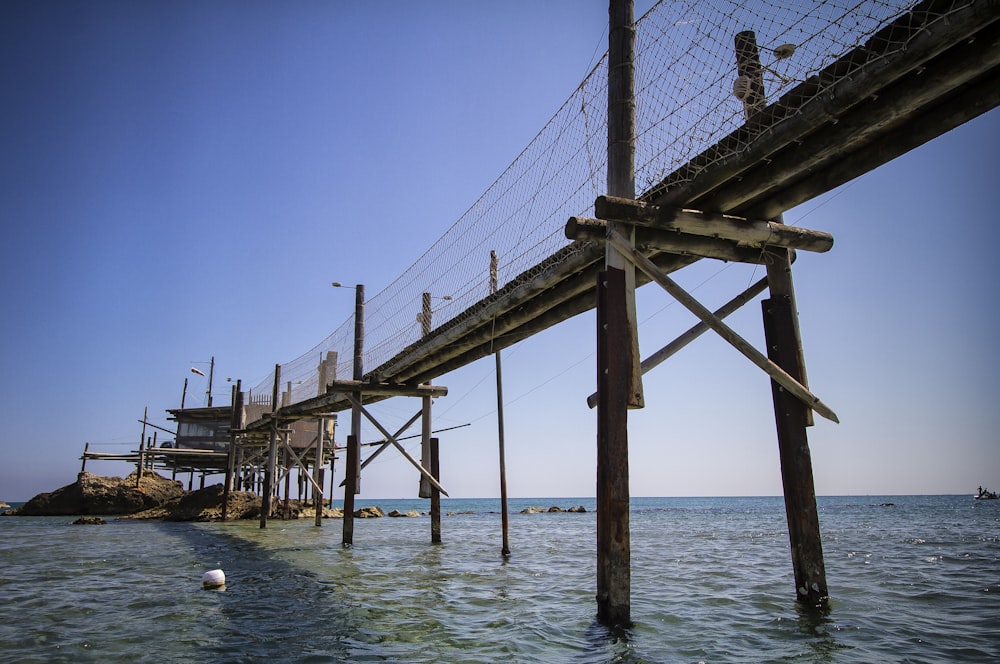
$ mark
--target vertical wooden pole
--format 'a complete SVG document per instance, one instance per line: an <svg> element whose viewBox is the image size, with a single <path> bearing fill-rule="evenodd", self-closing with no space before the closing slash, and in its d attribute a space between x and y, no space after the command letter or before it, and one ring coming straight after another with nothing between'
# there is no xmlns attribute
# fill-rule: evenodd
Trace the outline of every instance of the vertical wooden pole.
<svg viewBox="0 0 1000 664"><path fill-rule="evenodd" d="M807 429L812 423L812 411L801 401L771 381L784 496L797 599L805 607L826 607L828 595ZM770 298L762 303L768 358L803 385L807 385L805 365L798 320L791 269L791 253L786 249L776 252L767 269ZM735 46L738 74L748 79L748 96L743 100L747 122L766 105L761 63L754 31L742 31L735 36ZM775 221L782 222L780 215Z"/></svg>
<svg viewBox="0 0 1000 664"><path fill-rule="evenodd" d="M82 461L80 473L85 472L85 467L87 459L87 454L89 447L89 442L85 442L85 446L82 457Z"/></svg>
<svg viewBox="0 0 1000 664"><path fill-rule="evenodd" d="M325 418L321 417L317 419L317 440L314 465L313 468L315 484L313 488L313 501L315 512L315 526L322 527L323 505L322 478L322 466L324 447L324 440L326 424Z"/></svg>
<svg viewBox="0 0 1000 664"><path fill-rule="evenodd" d="M143 457L143 448L146 437L146 433L148 410L148 406L144 407L144 411L142 427L142 431L140 439L139 454L139 460L137 463L137 468L136 487L139 487L141 478L143 473L142 465Z"/></svg>
<svg viewBox="0 0 1000 664"><path fill-rule="evenodd" d="M498 440L502 529L502 544L501 555L506 558L511 555L509 543L509 514L506 476L503 386L502 371L501 350L495 350L497 408L498 422ZM498 257L495 251L491 250L490 270L489 274L490 286L490 294L494 296L498 289Z"/></svg>
<svg viewBox="0 0 1000 664"><path fill-rule="evenodd" d="M608 243L605 272L598 275L597 290L598 421L597 460L597 619L611 627L630 626L630 549L627 414L628 407L642 407L643 403L634 298L634 266ZM632 0L611 0L609 6L608 131L608 194L634 199L634 28ZM609 232L616 229L634 239L634 228L617 229L618 224L609 224Z"/></svg>
<svg viewBox="0 0 1000 664"><path fill-rule="evenodd" d="M137 488L140 486L140 482L143 475L144 457L144 450L145 440L141 440L138 452L135 487ZM145 428L145 421L144 426Z"/></svg>
<svg viewBox="0 0 1000 664"><path fill-rule="evenodd" d="M426 470L430 471L430 443L432 432L432 398L424 396L422 400L421 433L421 466ZM426 337L432 328L432 317L431 296L430 292L423 292L422 297L422 309L418 318L421 325L422 335ZM423 498L432 498L432 487L425 475L421 473L419 477L419 484L418 497ZM432 384L428 380L427 385Z"/></svg>
<svg viewBox="0 0 1000 664"><path fill-rule="evenodd" d="M282 456L282 463L285 473L283 511L283 519L288 519L290 514L290 485L291 477L290 466L291 460L288 448L291 442L291 432L284 433L285 445Z"/></svg>
<svg viewBox="0 0 1000 664"><path fill-rule="evenodd" d="M441 543L441 514L440 491L431 484L431 543ZM439 450L439 442L437 438L430 438L430 471L435 480L440 481Z"/></svg>
<svg viewBox="0 0 1000 664"><path fill-rule="evenodd" d="M607 189L610 196L635 199L635 176L634 163L635 141L634 52L635 32L633 14L633 0L610 0L609 12L608 109L608 148ZM606 267L622 270L625 274L626 318L628 325L622 342L630 345L630 387L627 406L631 408L642 408L644 404L639 351L635 297L635 265L608 243L606 247ZM616 230L635 243L635 230L633 226L608 222L608 234Z"/></svg>
<svg viewBox="0 0 1000 664"><path fill-rule="evenodd" d="M270 433L269 450L264 475L264 485L262 491L262 501L259 527L262 529L266 528L271 509L273 489L273 478L276 464L277 448L278 426L277 418L274 416L278 408L279 391L281 368L280 364L276 364L274 371L274 380L272 392L272 415L270 423Z"/></svg>
<svg viewBox="0 0 1000 664"><path fill-rule="evenodd" d="M237 441L237 431L243 428L242 416L243 406L243 397L241 387L241 380L238 379L231 392L231 403L230 440L227 457L227 463L223 494L223 502L221 514L222 521L226 521L228 517L228 506L230 494L232 492L236 473Z"/></svg>
<svg viewBox="0 0 1000 664"><path fill-rule="evenodd" d="M352 405L351 433L347 440L347 454L343 525L342 546L347 547L353 546L354 518L354 496L360 492L360 452L359 448L361 432L362 415L358 406ZM364 314L364 285L355 285L356 295L353 369L353 380L358 381L363 380ZM356 402L361 404L362 392L354 392Z"/></svg>
<svg viewBox="0 0 1000 664"><path fill-rule="evenodd" d="M184 410L186 398L186 393L188 385L188 380L189 379L185 378L182 392L182 396L180 408Z"/></svg>
<svg viewBox="0 0 1000 664"><path fill-rule="evenodd" d="M625 333L625 275L621 270L610 269L598 275L598 327L597 332L598 378L597 505L597 591L598 619L608 626L630 626L630 543L627 411L629 380L627 357L628 348L620 342Z"/></svg>

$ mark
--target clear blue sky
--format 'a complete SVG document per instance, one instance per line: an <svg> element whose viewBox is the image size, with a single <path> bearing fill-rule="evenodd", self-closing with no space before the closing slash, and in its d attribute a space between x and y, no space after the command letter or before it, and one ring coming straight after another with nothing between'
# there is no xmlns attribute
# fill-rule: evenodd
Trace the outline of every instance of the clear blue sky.
<svg viewBox="0 0 1000 664"><path fill-rule="evenodd" d="M206 382L188 371L216 356L216 399L229 399L229 377L255 386L273 367L305 352L350 315L354 298L329 282L365 283L373 293L387 285L466 210L546 123L606 49L607 1L427 2L45 2L10 0L0 4L0 211L5 304L0 336L4 379L0 388L0 499L20 500L74 481L85 441L98 451L127 451L137 444L144 406L161 426L190 377L189 403L203 403ZM1000 483L997 326L993 196L1000 159L1000 112L995 111L785 216L787 222L833 232L837 245L828 255L801 255L794 271L811 386L840 415L842 425L821 421L809 432L819 494L964 493ZM632 495L773 495L781 493L769 385L763 374L720 340L707 335L646 377L647 409L630 414ZM513 496L593 496L596 416L584 405L595 377L593 314L587 313L504 352L509 489ZM487 359L437 380L451 390L436 406L436 426L473 425L442 437L442 482L454 497L498 494L493 360ZM646 355L692 325L693 318L653 285L639 292L640 342ZM677 276L710 306L717 306L761 275L752 268L705 262ZM365 472L362 499L416 495L416 473L389 451ZM740 332L761 346L759 304L753 303L730 320ZM388 425L408 419L415 405L387 401L377 409ZM104 463L87 468L102 474L126 474L125 464Z"/></svg>

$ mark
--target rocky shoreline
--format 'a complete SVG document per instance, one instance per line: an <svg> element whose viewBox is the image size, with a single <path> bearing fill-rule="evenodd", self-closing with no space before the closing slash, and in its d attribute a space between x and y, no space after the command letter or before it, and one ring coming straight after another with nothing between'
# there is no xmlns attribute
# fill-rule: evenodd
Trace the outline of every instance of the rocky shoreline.
<svg viewBox="0 0 1000 664"><path fill-rule="evenodd" d="M3 516L79 516L77 524L100 524L104 521L97 516L115 516L119 519L178 521L222 521L223 485L218 484L194 491L185 491L181 482L167 479L154 472L146 471L137 486L135 472L124 478L98 476L82 471L75 482L52 492L39 494L19 508L5 512ZM259 519L262 502L260 496L249 492L229 492L227 511L227 520ZM274 500L269 518L285 520L316 517L312 501ZM427 515L412 509L406 513L394 509L387 514L379 506L367 506L354 511L355 518L419 517ZM565 512L576 513L587 512L582 506L565 509L554 506L549 508L531 507L520 510L522 514ZM323 518L343 518L343 512L338 508L323 508Z"/></svg>

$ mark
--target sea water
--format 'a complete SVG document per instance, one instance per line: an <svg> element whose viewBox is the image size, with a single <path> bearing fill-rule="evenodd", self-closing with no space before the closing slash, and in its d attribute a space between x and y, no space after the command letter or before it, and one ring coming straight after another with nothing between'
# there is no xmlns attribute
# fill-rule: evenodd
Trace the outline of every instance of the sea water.
<svg viewBox="0 0 1000 664"><path fill-rule="evenodd" d="M820 497L819 508L831 604L827 613L807 612L796 604L783 502L780 498L633 498L631 505L631 631L613 634L595 621L596 518L593 498L510 500L510 559L502 559L499 500L443 500L442 545L431 545L429 517L355 520L354 548L342 548L341 520L270 521L263 531L255 521L219 524L110 521L105 526L71 526L72 517L0 517L0 662L988 662L1000 658L1000 501L974 501L970 496ZM201 575L214 567L226 571L225 591L202 590ZM520 514L526 506L585 506L587 513ZM428 501L358 501L390 509L427 511Z"/></svg>

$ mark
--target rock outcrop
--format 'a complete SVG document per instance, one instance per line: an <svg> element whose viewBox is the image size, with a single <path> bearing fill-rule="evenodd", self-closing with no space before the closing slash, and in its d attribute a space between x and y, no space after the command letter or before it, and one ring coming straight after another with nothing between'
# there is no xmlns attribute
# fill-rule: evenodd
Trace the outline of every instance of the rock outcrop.
<svg viewBox="0 0 1000 664"><path fill-rule="evenodd" d="M125 515L156 507L182 495L184 491L181 482L166 479L155 472L145 471L137 488L135 472L124 478L98 476L82 471L75 482L49 493L38 494L12 513L27 516Z"/></svg>

